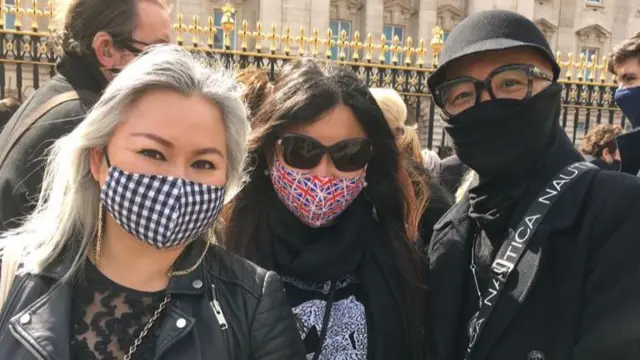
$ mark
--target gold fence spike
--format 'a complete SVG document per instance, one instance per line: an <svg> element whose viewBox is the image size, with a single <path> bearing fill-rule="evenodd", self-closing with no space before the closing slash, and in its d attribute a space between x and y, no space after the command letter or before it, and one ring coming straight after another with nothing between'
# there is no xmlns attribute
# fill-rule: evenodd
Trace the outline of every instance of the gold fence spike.
<svg viewBox="0 0 640 360"><path fill-rule="evenodd" d="M251 33L248 29L248 22L247 20L243 20L241 24L241 29L238 33L238 35L241 41L241 50L245 52L248 48L248 39L251 35Z"/></svg>
<svg viewBox="0 0 640 360"><path fill-rule="evenodd" d="M188 27L184 24L183 19L183 15L184 14L181 13L177 14L176 22L177 21L173 26L174 31L175 30L177 35L176 40L178 44L179 45L183 45L184 41L184 33L188 31Z"/></svg>
<svg viewBox="0 0 640 360"><path fill-rule="evenodd" d="M412 65L412 56L415 52L415 50L413 47L413 41L411 37L409 35L406 42L406 46L403 48L404 64L408 67Z"/></svg>
<svg viewBox="0 0 640 360"><path fill-rule="evenodd" d="M379 55L378 60L380 64L385 63L386 58L385 56L388 50L389 50L389 46L387 45L387 41L386 37L383 33L380 38L380 44L376 45L379 51Z"/></svg>
<svg viewBox="0 0 640 360"><path fill-rule="evenodd" d="M375 49L375 45L373 44L372 35L373 34L369 33L368 32L365 47L366 51L365 60L370 63L372 61L374 49Z"/></svg>
<svg viewBox="0 0 640 360"><path fill-rule="evenodd" d="M608 56L604 55L602 58L601 63L599 67L600 73L600 82L605 83L607 79L608 69Z"/></svg>
<svg viewBox="0 0 640 360"><path fill-rule="evenodd" d="M573 66L574 60L573 55L570 51L568 54L568 59L564 64L567 70L565 75L566 79L570 80L572 78L573 72Z"/></svg>
<svg viewBox="0 0 640 360"><path fill-rule="evenodd" d="M561 72L563 67L562 54L560 51L557 51L556 54L555 59L560 68L560 72ZM560 75L559 76L560 78Z"/></svg>
<svg viewBox="0 0 640 360"><path fill-rule="evenodd" d="M331 59L332 55L332 49L336 44L336 43L333 39L333 34L331 28L327 29L327 35L326 39L322 40L325 47L325 56L327 59Z"/></svg>
<svg viewBox="0 0 640 360"><path fill-rule="evenodd" d="M574 64L574 68L579 71L578 72L577 77L579 80L584 80L584 74L587 66L586 61L586 57L584 53L581 53L579 57L579 61L578 62Z"/></svg>
<svg viewBox="0 0 640 360"><path fill-rule="evenodd" d="M319 36L319 31L317 27L315 29L314 27L313 32L312 31L313 37L308 41L311 45L312 49L312 55L313 57L317 57L319 53L319 47L322 42L322 41Z"/></svg>
<svg viewBox="0 0 640 360"><path fill-rule="evenodd" d="M203 30L207 35L207 46L209 49L213 49L215 45L215 35L217 34L217 30L215 26L214 18L210 15L207 20L207 25Z"/></svg>
<svg viewBox="0 0 640 360"><path fill-rule="evenodd" d="M38 0L32 0L32 8L27 10L27 14L31 19L31 27L33 32L37 32L38 30L39 25L38 24L39 18L43 16L43 12L42 11L38 9Z"/></svg>
<svg viewBox="0 0 640 360"><path fill-rule="evenodd" d="M235 27L235 19L234 21L235 8L229 2L222 7L223 14L221 20L221 26L223 30L224 36L224 49L227 50L231 48L231 35Z"/></svg>
<svg viewBox="0 0 640 360"><path fill-rule="evenodd" d="M298 45L298 55L302 57L305 53L308 42L309 41L307 37L305 37L305 31L303 26L301 26L300 29L300 35L296 38L296 42Z"/></svg>
<svg viewBox="0 0 640 360"><path fill-rule="evenodd" d="M54 0L49 0L48 4L47 9L44 14L48 19L49 26L48 27L49 32L52 33L56 30L55 27L55 19L57 15L56 11L55 10L55 5Z"/></svg>
<svg viewBox="0 0 640 360"><path fill-rule="evenodd" d="M284 46L283 51L285 55L289 55L291 50L290 49L290 45L293 38L291 35L291 29L289 25L286 25L285 29L284 34L281 39L283 46Z"/></svg>
<svg viewBox="0 0 640 360"><path fill-rule="evenodd" d="M399 59L398 55L401 51L402 49L402 45L398 36L396 35L395 35L392 40L392 44L390 48L390 51L392 55L391 60L392 64L397 65L399 61Z"/></svg>
<svg viewBox="0 0 640 360"><path fill-rule="evenodd" d="M194 14L193 19L193 24L189 26L189 31L192 35L192 42L194 47L198 47L200 40L199 38L200 34L203 30L201 26L199 24L199 16Z"/></svg>
<svg viewBox="0 0 640 360"><path fill-rule="evenodd" d="M6 8L5 0L0 0L0 28L4 28L5 26L5 15L9 12L7 6Z"/></svg>
<svg viewBox="0 0 640 360"><path fill-rule="evenodd" d="M256 52L260 53L262 50L262 41L266 38L266 34L263 31L262 24L259 20L256 25L256 31L254 31L253 35L255 39L256 42L255 47Z"/></svg>
<svg viewBox="0 0 640 360"><path fill-rule="evenodd" d="M587 70L589 71L589 76L588 78L589 82L594 82L597 68L597 65L596 54L592 55L590 61L587 66Z"/></svg>
<svg viewBox="0 0 640 360"><path fill-rule="evenodd" d="M22 27L22 16L26 13L25 9L21 7L21 0L16 0L14 1L14 5L9 11L11 15L12 13L15 17L15 20L14 25L16 30L20 30Z"/></svg>
<svg viewBox="0 0 640 360"><path fill-rule="evenodd" d="M439 66L439 55L443 48L444 31L440 26L436 26L432 31L433 37L431 41L431 46L433 53L432 64L432 68L435 69Z"/></svg>
<svg viewBox="0 0 640 360"><path fill-rule="evenodd" d="M422 37L419 42L419 46L416 50L416 65L419 67L424 67L424 57L425 59L427 53L426 42Z"/></svg>
<svg viewBox="0 0 640 360"><path fill-rule="evenodd" d="M341 61L345 61L347 56L345 50L349 45L349 43L347 39L347 34L345 30L341 30L338 40L337 47L338 45L338 59Z"/></svg>
<svg viewBox="0 0 640 360"><path fill-rule="evenodd" d="M271 54L275 54L277 50L277 45L280 38L278 34L277 33L277 28L275 24L272 24L271 28L271 32L267 37L267 38L270 42L270 50Z"/></svg>
<svg viewBox="0 0 640 360"><path fill-rule="evenodd" d="M354 34L353 39L350 44L352 51L352 59L354 62L358 62L360 58L360 54L359 53L363 46L363 44L360 40L360 35L359 31L355 31Z"/></svg>

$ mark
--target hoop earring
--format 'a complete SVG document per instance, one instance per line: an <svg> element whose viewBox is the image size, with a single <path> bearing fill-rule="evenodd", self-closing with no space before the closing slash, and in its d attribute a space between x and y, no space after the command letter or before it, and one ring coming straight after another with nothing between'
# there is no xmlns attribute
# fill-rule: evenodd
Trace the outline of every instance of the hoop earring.
<svg viewBox="0 0 640 360"><path fill-rule="evenodd" d="M98 216L98 227L97 231L96 242L94 252L94 261L97 268L99 266L100 258L101 247L103 228L103 205L100 201Z"/></svg>

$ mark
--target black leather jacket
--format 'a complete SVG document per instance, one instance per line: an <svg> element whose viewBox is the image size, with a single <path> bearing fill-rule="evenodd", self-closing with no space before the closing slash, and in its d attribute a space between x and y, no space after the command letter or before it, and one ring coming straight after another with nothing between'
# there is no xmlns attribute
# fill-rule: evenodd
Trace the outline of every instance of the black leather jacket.
<svg viewBox="0 0 640 360"><path fill-rule="evenodd" d="M172 297L166 311L156 346L156 360L305 360L304 350L293 317L278 276L217 247L211 247L201 265L188 275L172 278L167 289ZM62 260L51 265L40 275L20 275L16 278L0 315L0 359L23 360L70 360L69 344L71 331L70 316L73 283L59 281L69 267L69 261ZM192 244L178 261L176 268L186 268L197 261L202 249L197 249L198 245ZM214 297L219 302L222 315L215 316L212 303Z"/></svg>

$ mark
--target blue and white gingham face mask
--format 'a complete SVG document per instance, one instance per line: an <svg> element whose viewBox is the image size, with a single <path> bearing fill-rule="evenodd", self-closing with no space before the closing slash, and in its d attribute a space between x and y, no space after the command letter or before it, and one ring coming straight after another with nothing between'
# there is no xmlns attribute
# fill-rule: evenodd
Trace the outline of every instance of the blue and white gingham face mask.
<svg viewBox="0 0 640 360"><path fill-rule="evenodd" d="M197 183L180 178L156 175L148 175L127 172L109 164L109 173L101 192L101 199L107 211L123 229L152 246L159 249L164 249L176 247L188 244L197 236L208 230L222 209L224 201L225 188Z"/></svg>

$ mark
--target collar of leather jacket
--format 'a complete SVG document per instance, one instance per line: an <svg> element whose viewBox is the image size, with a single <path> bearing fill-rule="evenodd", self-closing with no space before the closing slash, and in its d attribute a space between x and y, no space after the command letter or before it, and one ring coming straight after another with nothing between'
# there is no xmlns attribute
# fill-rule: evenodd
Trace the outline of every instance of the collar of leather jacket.
<svg viewBox="0 0 640 360"><path fill-rule="evenodd" d="M202 286L194 286L194 282L198 281L202 281L203 269L216 277L221 277L221 270L220 263L216 261L212 261L212 257L208 255L203 260L202 264L188 274L179 276L172 277L169 282L167 290L172 294L189 294L193 295L202 294L206 289ZM175 265L175 269L180 270L189 268L196 264L205 249L205 242L204 238L199 238L188 245L176 261ZM69 255L60 257L46 267L40 275L58 281L62 279L71 267L73 259L73 252L69 251L64 251L61 253ZM209 249L214 248L212 244Z"/></svg>

